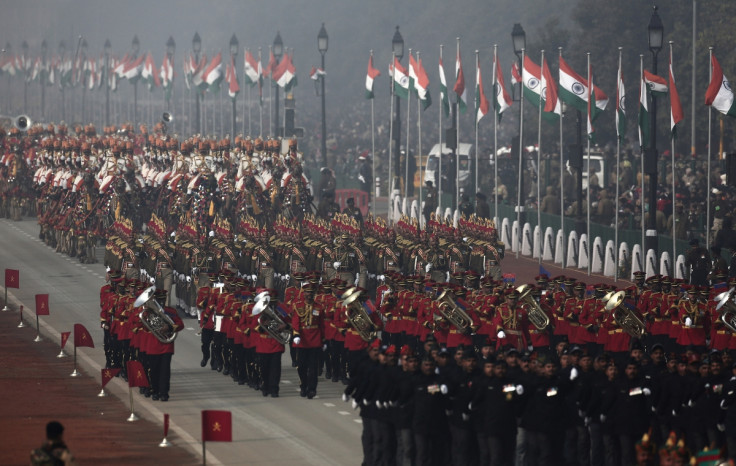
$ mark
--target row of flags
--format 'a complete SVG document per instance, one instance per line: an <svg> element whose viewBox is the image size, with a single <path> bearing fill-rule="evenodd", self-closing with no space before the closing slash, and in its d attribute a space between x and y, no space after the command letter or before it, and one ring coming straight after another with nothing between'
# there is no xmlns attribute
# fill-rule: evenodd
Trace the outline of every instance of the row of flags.
<svg viewBox="0 0 736 466"><path fill-rule="evenodd" d="M608 106L609 98L604 91L594 84L593 66L587 65L587 77L580 76L560 55L559 60L559 77L555 80L543 55L541 66L537 64L527 55L523 59L521 72L515 61L511 68L511 84L523 83L524 98L536 106L541 106L545 117L555 119L562 114L562 103L587 114L587 134L592 139L595 133L594 121ZM685 118L676 85L670 53L668 79L643 70L640 80L639 111L638 120L640 145L644 148L650 147L649 96L669 96L670 106L670 125L672 137L676 136L676 125ZM428 76L420 58L410 54L408 72L395 56L389 66L389 72L393 93L402 98L408 98L410 92L419 99L425 110L431 103ZM505 86L501 65L494 50L493 65L493 83L492 102L489 102L484 89L480 63L476 58L475 117L476 124L489 112L492 104L498 118L512 105L512 100ZM724 114L736 117L736 103L734 96L717 60L712 56L712 78L707 91L705 104L715 108ZM626 130L625 88L622 68L619 62L616 93L616 135L623 140ZM464 113L467 107L467 91L459 49L456 58L454 91L460 112ZM373 64L372 51L368 63L365 85L365 97L373 100L375 81L381 73ZM449 105L448 90L441 53L439 63L439 83L442 108L445 115L449 116Z"/></svg>

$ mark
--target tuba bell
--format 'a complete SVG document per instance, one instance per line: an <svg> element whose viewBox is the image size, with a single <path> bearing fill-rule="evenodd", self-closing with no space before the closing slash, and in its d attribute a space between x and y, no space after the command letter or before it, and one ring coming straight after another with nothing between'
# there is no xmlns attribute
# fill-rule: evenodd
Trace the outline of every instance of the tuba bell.
<svg viewBox="0 0 736 466"><path fill-rule="evenodd" d="M352 286L342 296L343 306L346 308L345 313L347 321L363 340L367 342L373 341L377 336L377 330L368 313L361 304L359 300L363 292Z"/></svg>
<svg viewBox="0 0 736 466"><path fill-rule="evenodd" d="M605 305L607 311L611 312L616 323L628 334L634 338L639 338L643 337L646 331L646 326L637 314L636 310L632 306L625 302L625 291L619 291L612 294L607 294L608 298Z"/></svg>
<svg viewBox="0 0 736 466"><path fill-rule="evenodd" d="M717 295L714 299L717 303L716 310L720 312L720 319L731 332L736 333L736 302L734 299L734 291L736 288L732 287L732 288Z"/></svg>
<svg viewBox="0 0 736 466"><path fill-rule="evenodd" d="M470 329L472 323L472 319L464 309L457 303L454 295L449 290L445 290L434 300L438 303L439 311L443 317L460 331L465 332Z"/></svg>
<svg viewBox="0 0 736 466"><path fill-rule="evenodd" d="M258 315L258 325L262 328L273 338L283 345L287 345L292 335L292 328L290 324L284 321L280 315L270 305L270 296L266 290L258 294L255 299L255 304L252 311L252 315Z"/></svg>
<svg viewBox="0 0 736 466"><path fill-rule="evenodd" d="M17 129L24 132L28 130L33 124L32 120L26 115L20 115L13 119L13 126Z"/></svg>
<svg viewBox="0 0 736 466"><path fill-rule="evenodd" d="M548 327L550 323L550 320L548 316L531 294L532 288L530 285L526 284L516 288L516 290L519 294L518 302L524 303L527 307L528 317L530 321L538 330L542 331Z"/></svg>
<svg viewBox="0 0 736 466"><path fill-rule="evenodd" d="M135 308L143 306L144 308L139 314L142 323L153 335L158 340L162 343L171 343L176 339L177 335L174 322L165 312L162 306L154 299L155 286L151 286L141 293L136 299L133 305Z"/></svg>

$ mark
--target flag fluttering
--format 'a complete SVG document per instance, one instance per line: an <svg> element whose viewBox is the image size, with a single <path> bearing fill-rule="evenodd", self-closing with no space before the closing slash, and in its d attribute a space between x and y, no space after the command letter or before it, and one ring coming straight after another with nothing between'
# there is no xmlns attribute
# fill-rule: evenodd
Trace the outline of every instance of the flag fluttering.
<svg viewBox="0 0 736 466"><path fill-rule="evenodd" d="M74 343L75 347L87 347L94 348L94 343L92 339L91 335L84 325L77 323L74 326Z"/></svg>
<svg viewBox="0 0 736 466"><path fill-rule="evenodd" d="M202 410L202 441L205 442L215 441L220 442L232 442L232 415L230 411L214 410Z"/></svg>

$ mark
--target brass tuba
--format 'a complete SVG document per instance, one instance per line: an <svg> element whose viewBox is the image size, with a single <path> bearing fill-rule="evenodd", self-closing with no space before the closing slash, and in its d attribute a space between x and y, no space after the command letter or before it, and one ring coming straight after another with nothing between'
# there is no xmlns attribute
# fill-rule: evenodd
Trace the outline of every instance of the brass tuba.
<svg viewBox="0 0 736 466"><path fill-rule="evenodd" d="M345 314L348 322L364 341L369 342L373 341L377 336L377 329L370 317L359 301L362 292L355 287L350 287L342 296L343 305L345 308Z"/></svg>
<svg viewBox="0 0 736 466"><path fill-rule="evenodd" d="M435 301L438 303L439 311L445 319L462 332L466 332L472 326L472 319L464 309L457 304L455 296L448 290L444 290Z"/></svg>
<svg viewBox="0 0 736 466"><path fill-rule="evenodd" d="M154 298L155 286L151 286L141 293L136 299L133 305L135 308L144 306L144 308L139 314L142 323L153 335L158 340L162 343L171 343L176 339L177 335L174 322L165 312L162 306Z"/></svg>
<svg viewBox="0 0 736 466"><path fill-rule="evenodd" d="M258 294L255 299L255 304L252 311L252 315L259 315L258 320L258 325L262 328L273 338L283 345L287 345L292 335L292 328L290 324L284 321L280 315L270 306L270 296L266 290Z"/></svg>
<svg viewBox="0 0 736 466"><path fill-rule="evenodd" d="M643 337L646 331L646 326L637 314L636 310L632 306L625 302L625 291L619 291L612 294L607 294L608 298L605 305L607 311L611 312L616 323L628 334L634 338L639 338Z"/></svg>
<svg viewBox="0 0 736 466"><path fill-rule="evenodd" d="M717 302L716 310L720 312L720 319L728 329L732 332L736 333L736 302L734 299L734 286L732 288L717 295L713 300Z"/></svg>
<svg viewBox="0 0 736 466"><path fill-rule="evenodd" d="M518 302L526 304L527 307L528 317L531 322L538 330L542 331L548 327L550 323L550 320L548 316L543 310L540 305L531 294L532 288L530 285L526 284L516 288L516 290L519 294Z"/></svg>

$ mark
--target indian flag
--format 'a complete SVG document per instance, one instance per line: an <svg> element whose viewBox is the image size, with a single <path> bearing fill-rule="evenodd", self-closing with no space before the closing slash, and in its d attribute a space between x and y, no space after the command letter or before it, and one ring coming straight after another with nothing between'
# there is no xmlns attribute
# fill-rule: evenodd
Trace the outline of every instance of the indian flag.
<svg viewBox="0 0 736 466"><path fill-rule="evenodd" d="M141 72L141 77L146 83L149 91L152 91L154 87L160 86L160 82L157 75L155 71L155 64L152 57L151 53L149 52L146 57L145 63Z"/></svg>
<svg viewBox="0 0 736 466"><path fill-rule="evenodd" d="M10 56L2 60L2 65L0 66L2 73L7 74L11 76L15 76L16 70L15 63L16 59L14 56Z"/></svg>
<svg viewBox="0 0 736 466"><path fill-rule="evenodd" d="M228 84L228 94L230 98L234 101L236 97L240 90L234 63L233 57L231 55L231 60L227 67L225 79Z"/></svg>
<svg viewBox="0 0 736 466"><path fill-rule="evenodd" d="M587 104L588 92L586 80L574 71L565 61L561 56L560 58L560 79L559 94L561 99L567 104L583 112L587 112L588 106ZM608 97L598 86L594 89L596 98L594 115L594 119L600 111L605 110L608 102Z"/></svg>
<svg viewBox="0 0 736 466"><path fill-rule="evenodd" d="M662 77L653 74L646 70L644 72L644 77L647 87L652 94L661 96L665 95L668 91L667 81Z"/></svg>
<svg viewBox="0 0 736 466"><path fill-rule="evenodd" d="M396 57L394 57L394 62L390 69L390 73L393 78L393 87L394 93L400 97L405 99L409 97L409 83L410 79L406 71Z"/></svg>
<svg viewBox="0 0 736 466"><path fill-rule="evenodd" d="M494 84L494 108L496 109L496 113L500 116L505 110L511 107L513 101L506 88L503 75L500 64L500 63L494 55L495 67L495 78L496 82Z"/></svg>
<svg viewBox="0 0 736 466"><path fill-rule="evenodd" d="M262 78L262 70L260 61L257 61L249 50L246 50L245 55L245 78L247 83L252 87L257 84L261 82Z"/></svg>
<svg viewBox="0 0 736 466"><path fill-rule="evenodd" d="M219 52L212 60L203 74L203 81L207 84L209 92L218 93L220 89L220 84L223 80L222 67L222 60L221 53Z"/></svg>
<svg viewBox="0 0 736 466"><path fill-rule="evenodd" d="M292 62L290 55L285 54L282 60L272 72L272 77L277 84L279 86L283 88L288 92L295 84L296 76L295 68Z"/></svg>
<svg viewBox="0 0 736 466"><path fill-rule="evenodd" d="M670 98L670 106L671 110L670 114L671 118L671 133L672 137L676 137L676 125L684 119L684 115L678 92L676 88L672 64L672 58L670 55L669 72Z"/></svg>
<svg viewBox="0 0 736 466"><path fill-rule="evenodd" d="M127 79L131 81L135 81L139 78L142 71L143 65L144 56L142 55L137 58L129 58L127 62L122 64L122 69L120 74L121 78Z"/></svg>
<svg viewBox="0 0 736 466"><path fill-rule="evenodd" d="M440 93L441 96L442 108L446 117L449 116L449 101L446 80L443 65L442 58L440 55L439 64Z"/></svg>
<svg viewBox="0 0 736 466"><path fill-rule="evenodd" d="M626 128L625 92L624 80L623 79L622 65L620 64L618 69L617 82L616 111L616 125L617 135L621 141L625 138Z"/></svg>
<svg viewBox="0 0 736 466"><path fill-rule="evenodd" d="M458 47L456 62L456 82L453 89L457 96L457 102L461 113L465 113L467 106L467 91L465 85L464 73L463 72L460 52Z"/></svg>
<svg viewBox="0 0 736 466"><path fill-rule="evenodd" d="M736 107L734 104L734 96L727 79L724 74L714 54L711 58L712 72L712 77L705 96L705 105L714 107L722 113L729 116L736 117Z"/></svg>
<svg viewBox="0 0 736 466"><path fill-rule="evenodd" d="M422 65L421 58L417 62L411 54L410 57L410 67L409 69L410 77L414 92L422 103L423 109L426 109L431 103L431 99L428 88L429 82L426 72Z"/></svg>
<svg viewBox="0 0 736 466"><path fill-rule="evenodd" d="M648 110L647 87L643 73L640 79L640 101L638 122L639 124L639 137L641 149L647 149L650 145L650 118Z"/></svg>
<svg viewBox="0 0 736 466"><path fill-rule="evenodd" d="M480 66L478 61L476 68L476 106L477 104L476 113L476 124L489 112L490 106L488 100L485 95L483 87L482 76Z"/></svg>
<svg viewBox="0 0 736 466"><path fill-rule="evenodd" d="M321 77L326 75L326 72L320 68L317 68L313 65L310 71L310 79L315 80L313 81L318 81Z"/></svg>
<svg viewBox="0 0 736 466"><path fill-rule="evenodd" d="M560 116L562 112L562 108L560 100L558 96L558 91L556 83L547 64L547 62L543 60L542 65L542 96L545 101L544 109L545 114L552 114L556 116Z"/></svg>
<svg viewBox="0 0 736 466"><path fill-rule="evenodd" d="M166 55L162 63L160 71L160 78L161 84L164 89L165 95L165 100L168 101L170 100L173 87L174 74L173 69L173 58Z"/></svg>
<svg viewBox="0 0 736 466"><path fill-rule="evenodd" d="M374 99L374 80L380 75L380 71L373 66L373 54L371 53L368 64L365 85L366 89L365 94L366 99Z"/></svg>
<svg viewBox="0 0 736 466"><path fill-rule="evenodd" d="M541 68L530 59L528 55L525 55L522 70L522 80L525 98L535 106L539 106L542 89L541 82Z"/></svg>

